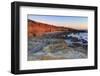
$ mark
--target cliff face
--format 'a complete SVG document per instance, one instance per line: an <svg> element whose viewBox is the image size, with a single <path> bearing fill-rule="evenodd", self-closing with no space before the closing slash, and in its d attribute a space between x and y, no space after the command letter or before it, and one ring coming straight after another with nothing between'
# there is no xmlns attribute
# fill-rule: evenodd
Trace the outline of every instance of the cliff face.
<svg viewBox="0 0 100 76"><path fill-rule="evenodd" d="M46 33L53 32L60 32L69 31L73 31L73 29L63 27L59 27L49 24L41 23L36 21L28 20L28 35L29 37L36 36L41 36ZM75 30L74 29L74 31L75 31Z"/></svg>

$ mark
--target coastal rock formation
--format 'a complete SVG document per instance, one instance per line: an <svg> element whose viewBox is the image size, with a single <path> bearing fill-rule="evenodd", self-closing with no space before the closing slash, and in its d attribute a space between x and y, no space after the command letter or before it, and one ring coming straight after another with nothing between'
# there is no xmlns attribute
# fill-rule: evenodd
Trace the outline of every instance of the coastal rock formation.
<svg viewBox="0 0 100 76"><path fill-rule="evenodd" d="M62 40L58 43L52 44L50 44L43 48L44 51L47 52L53 52L60 51L64 49L67 49L67 45L64 40Z"/></svg>
<svg viewBox="0 0 100 76"><path fill-rule="evenodd" d="M57 26L50 24L48 24L44 23L31 20L28 20L28 59L29 61L34 60L45 60L62 59L72 59L87 58L88 54L88 42L87 33L86 31L78 30L70 28ZM83 33L84 32L86 33Z"/></svg>
<svg viewBox="0 0 100 76"><path fill-rule="evenodd" d="M28 36L30 37L37 36L41 36L45 34L45 33L56 32L62 32L67 31L65 32L72 31L78 31L75 29L64 27L59 27L61 26L58 27L54 25L50 24L43 23L31 20L28 20Z"/></svg>

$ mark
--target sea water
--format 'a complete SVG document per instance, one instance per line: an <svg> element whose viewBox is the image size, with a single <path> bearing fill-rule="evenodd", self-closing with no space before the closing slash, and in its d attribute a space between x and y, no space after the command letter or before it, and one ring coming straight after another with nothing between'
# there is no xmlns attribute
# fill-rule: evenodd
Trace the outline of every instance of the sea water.
<svg viewBox="0 0 100 76"><path fill-rule="evenodd" d="M71 33L67 35L66 40L65 40L67 44L71 45L73 42L77 42L83 44L87 44L88 42L88 33L86 32L81 32L77 33Z"/></svg>

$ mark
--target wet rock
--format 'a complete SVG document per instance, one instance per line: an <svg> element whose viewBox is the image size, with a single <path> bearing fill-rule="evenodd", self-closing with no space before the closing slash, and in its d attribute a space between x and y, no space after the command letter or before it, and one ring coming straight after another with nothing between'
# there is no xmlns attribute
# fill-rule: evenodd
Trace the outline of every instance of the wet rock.
<svg viewBox="0 0 100 76"><path fill-rule="evenodd" d="M44 51L49 52L55 52L60 51L67 48L67 45L64 40L63 41L58 43L52 44L50 44L43 48Z"/></svg>

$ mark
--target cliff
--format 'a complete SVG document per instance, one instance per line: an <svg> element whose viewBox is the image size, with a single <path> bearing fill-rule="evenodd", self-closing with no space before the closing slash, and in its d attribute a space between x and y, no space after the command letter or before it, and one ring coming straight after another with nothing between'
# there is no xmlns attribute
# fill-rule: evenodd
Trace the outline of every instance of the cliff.
<svg viewBox="0 0 100 76"><path fill-rule="evenodd" d="M75 29L64 27L57 26L50 24L43 23L31 20L28 19L28 37L39 36L41 36L47 33L54 32L67 32L72 31L70 32L77 31L76 29Z"/></svg>

